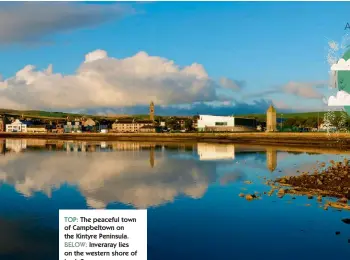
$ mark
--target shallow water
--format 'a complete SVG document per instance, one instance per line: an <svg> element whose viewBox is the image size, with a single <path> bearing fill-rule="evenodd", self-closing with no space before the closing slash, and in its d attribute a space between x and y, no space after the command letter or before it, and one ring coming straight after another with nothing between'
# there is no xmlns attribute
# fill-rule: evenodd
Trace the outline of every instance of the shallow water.
<svg viewBox="0 0 350 260"><path fill-rule="evenodd" d="M264 180L284 175L295 175L297 171L313 171L318 161L340 160L350 157L342 152L308 150L308 152L323 152L319 154L307 154L305 149L293 149L266 147L247 147L229 144L206 144L170 145L130 142L77 142L9 139L0 141L0 256L0 260L23 259L58 259L58 209L113 208L148 208L148 260L207 259L277 259L281 260L322 259L348 259L350 255L350 226L343 223L340 219L350 216L350 211L323 210L317 201L299 196L293 201L289 195L282 198L263 196L261 200L247 201L237 194L270 191ZM340 231L341 235L335 235L335 231Z"/></svg>

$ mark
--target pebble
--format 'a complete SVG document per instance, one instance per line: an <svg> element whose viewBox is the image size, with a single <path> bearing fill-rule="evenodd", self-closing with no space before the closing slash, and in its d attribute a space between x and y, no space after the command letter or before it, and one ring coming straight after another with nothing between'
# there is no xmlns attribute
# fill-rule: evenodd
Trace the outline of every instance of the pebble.
<svg viewBox="0 0 350 260"><path fill-rule="evenodd" d="M253 196L249 194L245 196L245 199L251 201L249 200L253 200Z"/></svg>

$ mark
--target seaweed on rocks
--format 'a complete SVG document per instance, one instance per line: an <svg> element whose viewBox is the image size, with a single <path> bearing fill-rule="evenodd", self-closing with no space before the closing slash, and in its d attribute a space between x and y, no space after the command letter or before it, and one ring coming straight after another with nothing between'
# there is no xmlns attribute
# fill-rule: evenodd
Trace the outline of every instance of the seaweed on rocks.
<svg viewBox="0 0 350 260"><path fill-rule="evenodd" d="M348 200L350 200L350 161L345 158L343 162L338 162L330 161L331 165L323 171L316 171L311 174L305 173L301 175L297 176L287 176L277 179L276 182L283 186L288 186L293 187L293 189L299 192L303 193L315 194L340 198L337 202L346 204Z"/></svg>

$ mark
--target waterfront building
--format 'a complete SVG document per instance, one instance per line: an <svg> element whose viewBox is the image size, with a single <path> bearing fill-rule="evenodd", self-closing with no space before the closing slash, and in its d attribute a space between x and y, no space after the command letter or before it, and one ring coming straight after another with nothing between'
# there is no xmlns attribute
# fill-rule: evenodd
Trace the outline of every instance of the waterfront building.
<svg viewBox="0 0 350 260"><path fill-rule="evenodd" d="M64 133L64 125L62 124L56 124L56 125L52 127L51 131L53 132L51 133L57 133L61 134Z"/></svg>
<svg viewBox="0 0 350 260"><path fill-rule="evenodd" d="M117 119L113 125L112 126L112 131L115 132L123 132L128 133L141 132L141 130L140 129L146 126L153 126L153 121L149 120L145 120L125 119ZM144 128L145 130L148 128Z"/></svg>
<svg viewBox="0 0 350 260"><path fill-rule="evenodd" d="M273 132L277 131L277 123L276 114L276 110L272 105L268 108L267 112L266 129L267 132Z"/></svg>
<svg viewBox="0 0 350 260"><path fill-rule="evenodd" d="M77 120L73 122L67 122L65 126L64 124L64 132L67 133L71 133L73 132L78 133L82 131L82 126L80 121Z"/></svg>
<svg viewBox="0 0 350 260"><path fill-rule="evenodd" d="M155 133L156 131L156 127L153 125L145 125L139 129L141 133Z"/></svg>
<svg viewBox="0 0 350 260"><path fill-rule="evenodd" d="M91 131L95 129L96 123L95 121L90 118L86 119L85 121L85 118L82 124L83 130L86 131Z"/></svg>
<svg viewBox="0 0 350 260"><path fill-rule="evenodd" d="M27 126L27 132L30 133L46 133L48 132L46 126L44 125L31 125Z"/></svg>
<svg viewBox="0 0 350 260"><path fill-rule="evenodd" d="M15 120L15 121L10 124L6 124L6 132L27 132L27 125L22 122L18 119Z"/></svg>
<svg viewBox="0 0 350 260"><path fill-rule="evenodd" d="M241 117L225 116L200 115L199 114L199 118L197 122L197 127L198 131L207 131L222 132L245 131L256 131L256 125L257 123L255 119L243 118Z"/></svg>

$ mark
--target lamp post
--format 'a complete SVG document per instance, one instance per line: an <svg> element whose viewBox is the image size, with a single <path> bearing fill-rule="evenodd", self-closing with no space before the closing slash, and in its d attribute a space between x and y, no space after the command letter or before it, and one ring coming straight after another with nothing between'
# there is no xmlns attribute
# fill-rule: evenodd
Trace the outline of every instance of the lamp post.
<svg viewBox="0 0 350 260"><path fill-rule="evenodd" d="M98 120L96 120L96 123L98 123L98 132L100 132L100 124Z"/></svg>

